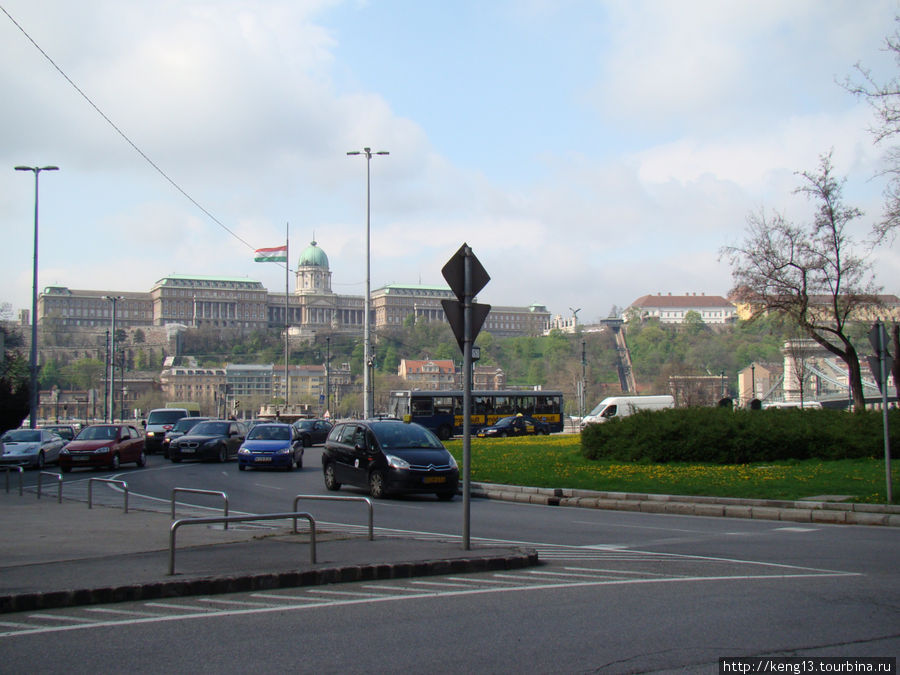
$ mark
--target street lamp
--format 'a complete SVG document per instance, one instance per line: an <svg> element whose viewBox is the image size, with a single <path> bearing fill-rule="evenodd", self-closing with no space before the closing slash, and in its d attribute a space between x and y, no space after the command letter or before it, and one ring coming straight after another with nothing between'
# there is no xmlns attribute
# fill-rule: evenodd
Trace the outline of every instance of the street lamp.
<svg viewBox="0 0 900 675"><path fill-rule="evenodd" d="M389 155L388 151L378 151L373 153L369 147L365 147L362 151L349 151L346 155L365 155L367 161L366 210L366 286L364 316L364 353L363 357L364 373L364 419L373 417L374 395L370 370L372 365L371 350L370 319L371 291L370 284L370 161L373 155Z"/></svg>
<svg viewBox="0 0 900 675"><path fill-rule="evenodd" d="M30 361L30 415L29 428L34 429L36 425L38 396L37 381L37 320L38 256L38 207L39 201L38 178L40 171L58 171L58 166L31 167L27 166L15 166L16 171L33 171L35 178L34 240L33 249L33 278L32 311L31 324L32 322Z"/></svg>
<svg viewBox="0 0 900 675"><path fill-rule="evenodd" d="M102 299L109 301L112 305L110 339L110 354L107 386L109 387L109 393L107 398L108 404L108 421L113 423L114 415L114 410L115 390L114 386L115 374L115 344L116 338L115 334L116 330L116 304L118 300L124 299L123 296L102 296Z"/></svg>

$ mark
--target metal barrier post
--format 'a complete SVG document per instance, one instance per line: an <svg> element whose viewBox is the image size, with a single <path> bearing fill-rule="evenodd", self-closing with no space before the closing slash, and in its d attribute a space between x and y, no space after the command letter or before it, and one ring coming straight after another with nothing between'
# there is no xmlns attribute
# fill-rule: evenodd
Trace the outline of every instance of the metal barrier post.
<svg viewBox="0 0 900 675"><path fill-rule="evenodd" d="M37 498L40 499L42 490L42 476L46 475L51 476L56 478L58 482L58 503L62 503L62 487L63 479L61 474L41 471L38 475L37 488Z"/></svg>
<svg viewBox="0 0 900 675"><path fill-rule="evenodd" d="M368 540L374 541L374 509L372 501L368 498L364 497L344 496L318 495L295 495L293 506L295 512L298 504L301 499L312 500L335 501L350 501L365 502L368 506ZM296 519L294 519L293 532L297 534L297 526Z"/></svg>
<svg viewBox="0 0 900 675"><path fill-rule="evenodd" d="M175 554L176 532L181 525L191 525L270 520L293 518L296 523L296 518L306 518L310 524L310 564L316 564L316 527L315 520L309 513L293 512L289 513L261 514L246 516L232 516L175 520L170 526L169 545L169 575L175 575Z"/></svg>
<svg viewBox="0 0 900 675"><path fill-rule="evenodd" d="M5 469L6 473L6 492L9 493L9 475L11 470L17 470L19 477L19 493L21 497L23 494L23 477L24 471L21 466L5 466L1 468Z"/></svg>
<svg viewBox="0 0 900 675"><path fill-rule="evenodd" d="M124 496L124 512L128 514L128 486L125 481L93 477L88 480L88 507L92 509L92 491L93 481L119 485L123 488Z"/></svg>
<svg viewBox="0 0 900 675"><path fill-rule="evenodd" d="M172 489L171 498L171 518L175 520L175 509L176 505L175 496L176 492L183 492L195 494L201 494L217 496L221 496L224 501L224 516L227 518L229 514L229 500L227 494L222 491L214 491L198 489L176 487ZM224 529L228 530L228 522L227 519L224 523Z"/></svg>

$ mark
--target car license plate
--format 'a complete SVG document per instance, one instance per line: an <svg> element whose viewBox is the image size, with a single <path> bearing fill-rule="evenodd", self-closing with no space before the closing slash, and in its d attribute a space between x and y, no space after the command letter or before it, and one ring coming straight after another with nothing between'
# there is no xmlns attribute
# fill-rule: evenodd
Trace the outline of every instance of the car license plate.
<svg viewBox="0 0 900 675"><path fill-rule="evenodd" d="M81 456L73 455L72 458L73 461L80 461L78 462L88 461L90 458L87 456Z"/></svg>
<svg viewBox="0 0 900 675"><path fill-rule="evenodd" d="M181 448L180 451L183 454L191 454L195 453L195 449L191 448Z"/></svg>
<svg viewBox="0 0 900 675"><path fill-rule="evenodd" d="M429 484L443 483L446 481L446 477L442 476L426 476L423 481L424 483Z"/></svg>
<svg viewBox="0 0 900 675"><path fill-rule="evenodd" d="M271 457L256 457L255 459L254 457L254 462L258 463L262 463L271 462Z"/></svg>

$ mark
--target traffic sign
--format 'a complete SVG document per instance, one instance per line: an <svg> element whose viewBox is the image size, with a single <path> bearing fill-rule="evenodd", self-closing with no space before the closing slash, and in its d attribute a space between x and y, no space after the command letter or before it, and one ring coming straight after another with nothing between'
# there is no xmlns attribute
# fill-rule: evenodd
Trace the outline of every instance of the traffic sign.
<svg viewBox="0 0 900 675"><path fill-rule="evenodd" d="M445 265L442 269L442 274L459 300L464 303L467 289L470 297L478 294L490 280L490 277L469 246L465 242ZM466 260L468 256L471 279L468 290L465 283Z"/></svg>
<svg viewBox="0 0 900 675"><path fill-rule="evenodd" d="M464 353L465 333L465 326L464 305L460 302L444 298L441 302L446 316L461 349ZM473 341L481 329L491 309L491 305L479 303L470 303L471 311L471 337Z"/></svg>
<svg viewBox="0 0 900 675"><path fill-rule="evenodd" d="M879 355L886 350L888 342L888 335L883 323L881 321L877 321L868 333L868 337L873 349L877 355Z"/></svg>

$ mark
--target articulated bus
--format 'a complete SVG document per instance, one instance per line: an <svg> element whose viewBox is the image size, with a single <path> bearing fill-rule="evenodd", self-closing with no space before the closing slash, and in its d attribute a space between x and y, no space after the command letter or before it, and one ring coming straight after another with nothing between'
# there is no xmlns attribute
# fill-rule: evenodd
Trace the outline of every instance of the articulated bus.
<svg viewBox="0 0 900 675"><path fill-rule="evenodd" d="M479 428L493 424L501 418L521 413L544 421L550 424L551 433L563 431L564 420L563 393L558 391L510 390L472 390L470 424L473 432ZM390 392L389 413L397 418L418 423L434 431L441 440L447 440L453 435L463 433L463 390L427 391L414 391L404 390Z"/></svg>

